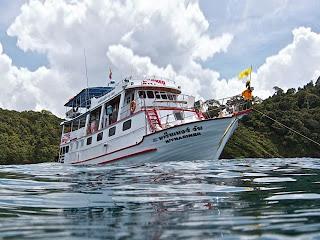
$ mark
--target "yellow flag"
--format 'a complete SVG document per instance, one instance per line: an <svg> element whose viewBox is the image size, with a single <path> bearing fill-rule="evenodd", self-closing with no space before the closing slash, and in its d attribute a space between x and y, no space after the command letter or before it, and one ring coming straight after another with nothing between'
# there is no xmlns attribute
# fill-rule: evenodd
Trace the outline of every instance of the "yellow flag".
<svg viewBox="0 0 320 240"><path fill-rule="evenodd" d="M248 68L239 73L238 78L241 79L242 79L249 76L250 75L252 71L252 67Z"/></svg>

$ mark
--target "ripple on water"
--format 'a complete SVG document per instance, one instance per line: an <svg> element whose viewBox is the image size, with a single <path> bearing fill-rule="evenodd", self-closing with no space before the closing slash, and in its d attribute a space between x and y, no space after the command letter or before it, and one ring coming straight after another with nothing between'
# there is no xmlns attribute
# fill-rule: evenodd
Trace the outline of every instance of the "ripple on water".
<svg viewBox="0 0 320 240"><path fill-rule="evenodd" d="M159 164L147 164L133 167L113 166L87 166L79 167L48 163L42 164L0 167L0 238L11 239L152 239L211 239L215 238L244 239L281 239L285 238L310 239L320 237L320 168L319 159L245 159L237 160L178 162L173 161Z"/></svg>
<svg viewBox="0 0 320 240"><path fill-rule="evenodd" d="M260 177L262 178L257 178L253 179L254 182L259 183L271 183L288 182L292 182L297 181L293 178L287 177Z"/></svg>
<svg viewBox="0 0 320 240"><path fill-rule="evenodd" d="M320 199L320 194L310 193L292 194L288 194L290 193L286 194L277 195L266 198L266 200L307 200Z"/></svg>

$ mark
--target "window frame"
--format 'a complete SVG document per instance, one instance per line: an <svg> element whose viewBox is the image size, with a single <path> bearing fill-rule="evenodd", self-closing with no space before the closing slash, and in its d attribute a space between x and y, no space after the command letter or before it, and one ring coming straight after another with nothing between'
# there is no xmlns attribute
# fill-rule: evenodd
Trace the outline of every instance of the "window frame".
<svg viewBox="0 0 320 240"><path fill-rule="evenodd" d="M139 98L144 99L148 98L147 97L146 92L142 90L141 90L137 92L139 93L138 94Z"/></svg>
<svg viewBox="0 0 320 240"><path fill-rule="evenodd" d="M182 111L176 111L178 112L174 112L173 114L176 121L183 121L185 119L184 112ZM181 119L177 119L179 118L176 116L180 115L181 117Z"/></svg>
<svg viewBox="0 0 320 240"><path fill-rule="evenodd" d="M86 123L86 116L82 117L79 119L79 129L84 128Z"/></svg>
<svg viewBox="0 0 320 240"><path fill-rule="evenodd" d="M86 145L91 145L92 143L92 136L91 136L89 137L88 137L86 141Z"/></svg>
<svg viewBox="0 0 320 240"><path fill-rule="evenodd" d="M156 98L155 97L155 95L153 91L148 90L147 93L147 98L152 99ZM149 92L152 96L152 97L149 96Z"/></svg>
<svg viewBox="0 0 320 240"><path fill-rule="evenodd" d="M69 123L65 123L64 126L64 131L63 132L64 134L67 133L71 132L72 129L71 122L67 122ZM70 131L67 131L68 130Z"/></svg>
<svg viewBox="0 0 320 240"><path fill-rule="evenodd" d="M168 98L167 93L165 92L160 92L160 95L162 99L167 100Z"/></svg>
<svg viewBox="0 0 320 240"><path fill-rule="evenodd" d="M130 119L128 120L124 122L123 121L122 127L122 131L125 131L131 128L132 126L132 119ZM129 125L127 126L124 125L126 124L129 123Z"/></svg>
<svg viewBox="0 0 320 240"><path fill-rule="evenodd" d="M103 132L99 132L101 133L98 133L96 138L97 142L103 140Z"/></svg>
<svg viewBox="0 0 320 240"><path fill-rule="evenodd" d="M161 99L162 98L160 92L159 91L155 91L154 94L156 99Z"/></svg>
<svg viewBox="0 0 320 240"><path fill-rule="evenodd" d="M109 128L108 133L109 138L110 137L115 135L116 133L116 126L112 126L114 127ZM111 134L111 130L114 130L113 134Z"/></svg>
<svg viewBox="0 0 320 240"><path fill-rule="evenodd" d="M76 131L79 129L79 119L76 120L71 122L71 132Z"/></svg>

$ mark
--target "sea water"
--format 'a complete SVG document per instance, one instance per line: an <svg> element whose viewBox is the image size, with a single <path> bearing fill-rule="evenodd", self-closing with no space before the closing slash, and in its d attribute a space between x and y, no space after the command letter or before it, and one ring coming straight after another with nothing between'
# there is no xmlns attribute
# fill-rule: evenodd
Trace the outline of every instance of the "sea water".
<svg viewBox="0 0 320 240"><path fill-rule="evenodd" d="M0 239L208 239L320 239L320 159L306 159L246 159L207 161L203 160L145 164L140 166L67 166L55 163L23 165L0 166Z"/></svg>

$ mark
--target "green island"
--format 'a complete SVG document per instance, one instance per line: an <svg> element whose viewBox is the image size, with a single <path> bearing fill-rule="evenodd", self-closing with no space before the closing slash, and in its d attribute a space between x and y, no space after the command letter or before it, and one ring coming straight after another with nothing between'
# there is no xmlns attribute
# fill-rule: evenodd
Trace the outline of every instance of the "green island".
<svg viewBox="0 0 320 240"><path fill-rule="evenodd" d="M6 110L0 108L0 164L20 164L46 162L56 161L58 154L61 130L60 125L61 119L49 112L44 110L40 112L30 111L25 111L21 112ZM295 133L290 131L257 112L254 111L250 114L242 119L237 130L227 144L222 154L221 158L259 158L282 157L320 157L320 147ZM260 104L254 105L254 109L258 110L317 142L320 142L320 77L315 83L311 82L301 88L295 89L288 89L285 93L281 88L275 87L275 94L265 100Z"/></svg>

